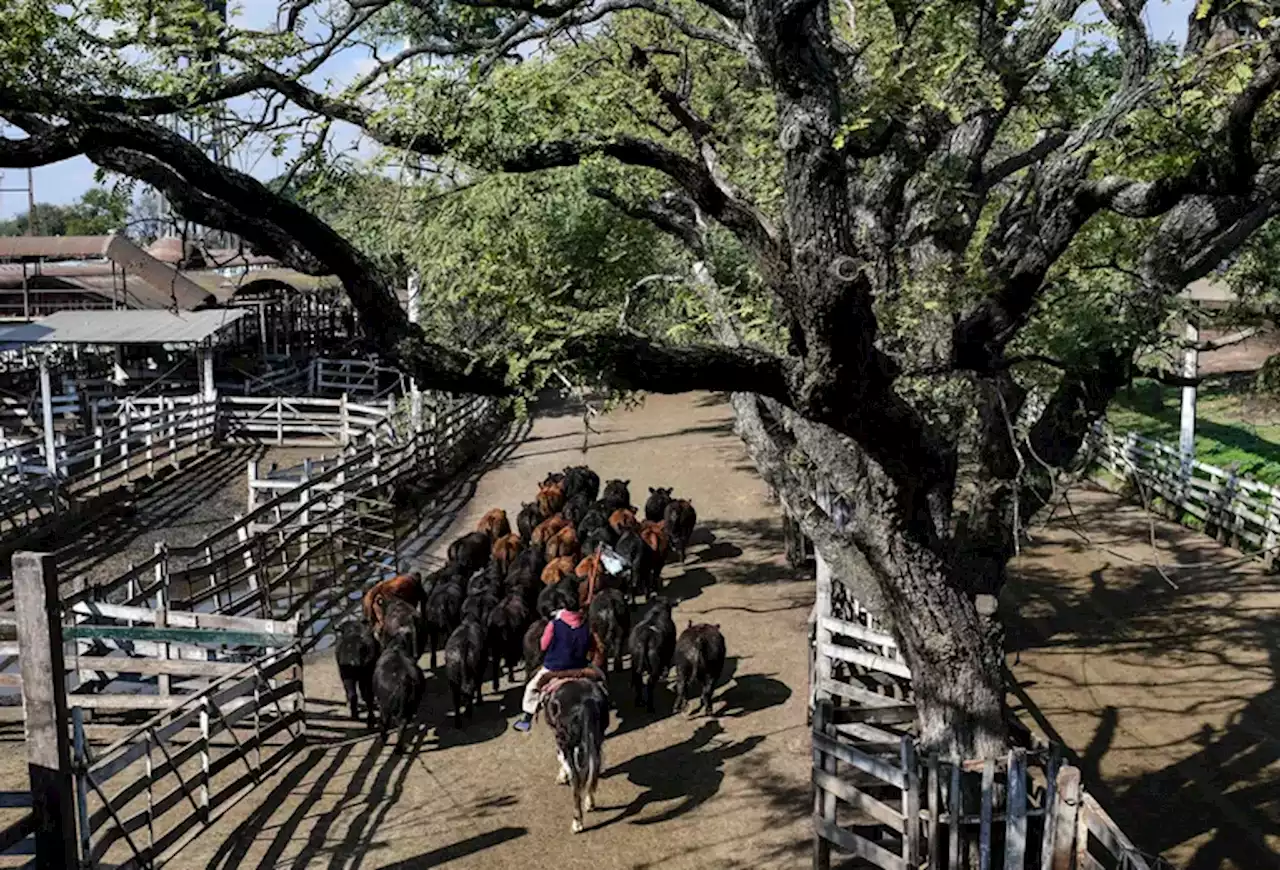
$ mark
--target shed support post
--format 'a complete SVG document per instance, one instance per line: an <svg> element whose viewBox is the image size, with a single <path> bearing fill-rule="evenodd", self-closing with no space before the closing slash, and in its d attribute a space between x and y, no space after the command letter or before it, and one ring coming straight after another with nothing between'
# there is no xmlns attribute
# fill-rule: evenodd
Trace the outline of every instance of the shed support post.
<svg viewBox="0 0 1280 870"><path fill-rule="evenodd" d="M410 377L409 383L411 432L418 433L422 428L422 419L423 403L422 394L416 378ZM407 296L407 313L410 324L417 324L419 319L420 276L416 270L408 277Z"/></svg>
<svg viewBox="0 0 1280 870"><path fill-rule="evenodd" d="M1182 387L1179 443L1182 475L1184 481L1190 477L1193 461L1195 457L1195 433L1197 388L1193 384ZM1199 339L1199 330L1194 321L1190 319L1186 323L1184 337L1188 346L1184 349L1183 357L1182 376L1190 378L1198 377L1198 352L1196 345Z"/></svg>
<svg viewBox="0 0 1280 870"><path fill-rule="evenodd" d="M39 371L42 419L42 428L46 465L47 471L51 478L57 478L57 459L52 404L52 388L47 356L42 354L40 358Z"/></svg>
<svg viewBox="0 0 1280 870"><path fill-rule="evenodd" d="M63 639L55 562L52 554L21 551L13 556L13 575L25 723L25 734L32 801L35 817L36 867L40 870L58 870L78 866L75 807L69 738Z"/></svg>
<svg viewBox="0 0 1280 870"><path fill-rule="evenodd" d="M212 345L203 345L197 348L197 357L200 373L201 398L205 401L213 401L216 397L216 391L214 383L213 352Z"/></svg>
<svg viewBox="0 0 1280 870"><path fill-rule="evenodd" d="M128 379L123 363L124 359L124 349L123 345L115 345L112 357L113 362L112 379L117 386L124 386Z"/></svg>

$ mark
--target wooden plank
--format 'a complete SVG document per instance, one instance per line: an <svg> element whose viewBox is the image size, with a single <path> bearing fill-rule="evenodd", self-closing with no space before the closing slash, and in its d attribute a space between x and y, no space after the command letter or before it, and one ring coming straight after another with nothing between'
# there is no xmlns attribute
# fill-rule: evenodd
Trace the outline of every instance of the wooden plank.
<svg viewBox="0 0 1280 870"><path fill-rule="evenodd" d="M901 735L889 732L864 723L852 722L833 726L835 731L856 741L887 747L897 747L901 739Z"/></svg>
<svg viewBox="0 0 1280 870"><path fill-rule="evenodd" d="M983 761L982 776L980 816L979 863L979 870L991 870L991 845L993 802L993 792L995 765L994 759L988 758Z"/></svg>
<svg viewBox="0 0 1280 870"><path fill-rule="evenodd" d="M827 616L823 616L820 623L824 629L833 633L850 637L878 646L897 649L897 643L892 635L872 630L863 625L842 620Z"/></svg>
<svg viewBox="0 0 1280 870"><path fill-rule="evenodd" d="M68 639L98 639L134 641L175 642L193 645L203 644L233 646L287 647L296 639L291 635L233 630L176 627L160 628L141 626L108 626L81 624L66 628L65 634Z"/></svg>
<svg viewBox="0 0 1280 870"><path fill-rule="evenodd" d="M854 747L843 744L827 736L814 733L812 737L814 746L844 762L878 778L883 782L901 789L905 787L905 776L903 771L889 763L865 753Z"/></svg>
<svg viewBox="0 0 1280 870"><path fill-rule="evenodd" d="M28 768L35 812L36 864L38 870L60 870L77 865L76 816L72 776L65 681L59 678L65 671L61 619L54 554L20 551L13 556L12 568L19 641L23 651L20 662L23 679L23 700Z"/></svg>
<svg viewBox="0 0 1280 870"><path fill-rule="evenodd" d="M882 847L851 832L828 822L820 817L815 817L813 821L815 828L823 838L844 852L858 857L870 862L883 870L908 870L907 864L898 856L894 855Z"/></svg>
<svg viewBox="0 0 1280 870"><path fill-rule="evenodd" d="M928 850L927 867L936 868L940 867L939 861L941 856L939 823L940 807L939 793L940 785L939 759L937 752L931 752L928 759L927 786L927 808L929 816L928 829Z"/></svg>
<svg viewBox="0 0 1280 870"><path fill-rule="evenodd" d="M862 687L832 679L819 677L819 689L828 694L835 695L871 707L896 708L910 707L914 717L914 705L905 704L900 700L876 693Z"/></svg>
<svg viewBox="0 0 1280 870"><path fill-rule="evenodd" d="M1007 868L1022 868L1025 860L1027 827L1027 786L1026 753L1024 749L1016 748L1009 752L1007 772L1005 857L1003 866Z"/></svg>
<svg viewBox="0 0 1280 870"><path fill-rule="evenodd" d="M836 795L823 787L824 778L835 779L834 775L830 775L825 771L829 768L835 773L835 764L815 745L813 752L814 767L813 772L814 796L813 814L816 819L820 817L834 825L837 823L835 800ZM815 870L830 870L830 843L815 828L813 865ZM833 706L829 699L820 699L813 710L813 733L821 735L826 733Z"/></svg>
<svg viewBox="0 0 1280 870"><path fill-rule="evenodd" d="M914 868L919 866L920 845L919 841L920 827L920 794L919 771L912 737L904 736L901 740L901 765L906 783L902 793L903 818L904 822L903 858L908 867Z"/></svg>
<svg viewBox="0 0 1280 870"><path fill-rule="evenodd" d="M866 814L879 823L891 828L898 833L903 833L905 826L903 816L899 811L859 790L853 785L832 774L820 770L815 766L813 773L813 781L821 789L834 795L851 807Z"/></svg>
<svg viewBox="0 0 1280 870"><path fill-rule="evenodd" d="M819 643L819 654L835 659L859 665L906 679L911 679L910 669L903 663L887 657L878 655L861 650L829 644Z"/></svg>
<svg viewBox="0 0 1280 870"><path fill-rule="evenodd" d="M82 673L92 672L154 676L161 675L221 677L237 673L245 669L245 662L233 662L200 661L187 659L159 659L124 656L80 656L70 667L79 669Z"/></svg>
<svg viewBox="0 0 1280 870"><path fill-rule="evenodd" d="M197 628L244 631L273 634L296 635L297 618L287 621L175 610L166 610L165 615L170 627ZM150 608L118 605L88 601L80 601L71 606L72 612L82 615L154 623L157 617L157 610ZM190 582L184 571L177 575ZM235 552L232 556L242 556L242 552Z"/></svg>
<svg viewBox="0 0 1280 870"><path fill-rule="evenodd" d="M1069 765L1064 765L1057 775L1055 800L1052 809L1055 831L1051 854L1052 860L1047 866L1049 870L1073 870L1077 829L1077 820L1081 790L1079 769Z"/></svg>

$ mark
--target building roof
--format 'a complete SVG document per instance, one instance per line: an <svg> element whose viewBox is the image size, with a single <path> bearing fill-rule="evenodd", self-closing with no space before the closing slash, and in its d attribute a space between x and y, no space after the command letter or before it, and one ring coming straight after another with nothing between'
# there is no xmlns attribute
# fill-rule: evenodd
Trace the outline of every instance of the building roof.
<svg viewBox="0 0 1280 870"><path fill-rule="evenodd" d="M0 344L78 344L82 345L151 344L193 344L202 342L249 313L242 309L212 309L203 311L135 310L91 311L60 311L34 322L0 330Z"/></svg>
<svg viewBox="0 0 1280 870"><path fill-rule="evenodd" d="M1204 308L1228 308L1240 302L1239 296L1226 282L1213 278L1202 278L1191 283L1179 294L1182 298L1187 299Z"/></svg>
<svg viewBox="0 0 1280 870"><path fill-rule="evenodd" d="M102 257L106 256L106 248L113 236L16 236L12 237L0 237L0 260L11 259L67 259L71 260Z"/></svg>

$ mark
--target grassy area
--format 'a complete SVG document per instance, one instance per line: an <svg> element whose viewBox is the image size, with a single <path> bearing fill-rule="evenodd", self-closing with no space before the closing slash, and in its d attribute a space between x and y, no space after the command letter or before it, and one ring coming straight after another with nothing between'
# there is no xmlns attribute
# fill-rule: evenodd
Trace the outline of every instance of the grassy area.
<svg viewBox="0 0 1280 870"><path fill-rule="evenodd" d="M1196 436L1196 459L1226 469L1238 463L1240 474L1269 484L1280 484L1280 404L1274 399L1257 395L1244 382L1223 380L1201 384L1198 397ZM1149 381L1138 381L1131 394L1121 393L1109 409L1108 422L1117 434L1131 431L1175 445L1179 439L1180 389Z"/></svg>

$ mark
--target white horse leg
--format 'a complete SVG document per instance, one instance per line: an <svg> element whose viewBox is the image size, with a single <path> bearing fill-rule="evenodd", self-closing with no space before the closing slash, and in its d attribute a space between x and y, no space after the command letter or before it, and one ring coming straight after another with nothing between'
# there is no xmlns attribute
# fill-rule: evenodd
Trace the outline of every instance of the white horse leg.
<svg viewBox="0 0 1280 870"><path fill-rule="evenodd" d="M571 774L569 766L564 754L558 751L557 756L560 766L556 781L559 784L565 785L569 783Z"/></svg>

